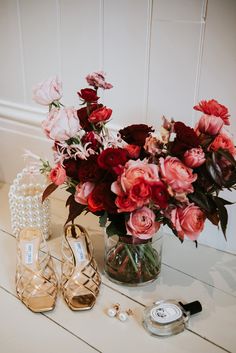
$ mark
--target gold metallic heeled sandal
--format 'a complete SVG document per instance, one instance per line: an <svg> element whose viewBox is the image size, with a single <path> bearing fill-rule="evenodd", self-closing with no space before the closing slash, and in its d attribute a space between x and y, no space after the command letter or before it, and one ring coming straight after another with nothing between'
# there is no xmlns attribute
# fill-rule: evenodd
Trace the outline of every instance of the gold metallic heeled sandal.
<svg viewBox="0 0 236 353"><path fill-rule="evenodd" d="M94 306L101 282L101 279L98 271L96 262L93 256L93 248L87 232L82 226L76 225L69 225L65 227L65 233L62 242L62 272L61 285L64 298L69 307L73 310L86 310L90 309Z"/></svg>
<svg viewBox="0 0 236 353"><path fill-rule="evenodd" d="M16 292L21 301L33 312L42 312L51 310L54 308L57 294L58 286L57 279L54 271L52 259L45 240L40 230L36 228L24 228L19 234L17 238L17 255L16 278Z"/></svg>

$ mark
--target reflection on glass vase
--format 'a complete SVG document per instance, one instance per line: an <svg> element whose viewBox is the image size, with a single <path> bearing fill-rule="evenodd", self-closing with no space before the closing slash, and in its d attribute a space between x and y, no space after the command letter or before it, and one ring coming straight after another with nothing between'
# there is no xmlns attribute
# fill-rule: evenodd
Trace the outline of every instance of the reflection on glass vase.
<svg viewBox="0 0 236 353"><path fill-rule="evenodd" d="M142 285L154 281L158 276L161 270L162 244L163 236L161 231L159 230L151 240L144 240L136 239L126 236L123 237L113 236L108 237L105 231L105 252L104 267L105 275L112 281L116 283L132 286Z"/></svg>
<svg viewBox="0 0 236 353"><path fill-rule="evenodd" d="M37 168L33 166L26 167L18 174L10 187L9 194L9 203L11 214L11 222L13 234L17 236L22 229L26 227L35 227L40 229L46 240L51 235L50 214L50 202L47 198L42 204L42 193L46 187L47 181Z"/></svg>

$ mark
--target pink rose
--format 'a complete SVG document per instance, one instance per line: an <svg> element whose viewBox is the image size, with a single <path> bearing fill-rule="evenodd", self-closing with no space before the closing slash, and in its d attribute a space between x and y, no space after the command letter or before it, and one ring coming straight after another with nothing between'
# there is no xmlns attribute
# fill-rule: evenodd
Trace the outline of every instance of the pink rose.
<svg viewBox="0 0 236 353"><path fill-rule="evenodd" d="M43 105L49 105L54 101L59 100L62 96L62 84L58 79L56 76L55 78L51 78L45 81L38 84L33 90L33 98L36 103Z"/></svg>
<svg viewBox="0 0 236 353"><path fill-rule="evenodd" d="M102 107L95 110L90 114L89 119L88 117L89 122L94 124L103 122L108 120L110 117L112 113L112 110L110 108Z"/></svg>
<svg viewBox="0 0 236 353"><path fill-rule="evenodd" d="M130 217L126 225L127 234L142 239L147 239L152 238L153 235L158 231L160 227L160 223L155 221L155 215L153 211L147 207L141 207L143 208L137 210L130 214Z"/></svg>
<svg viewBox="0 0 236 353"><path fill-rule="evenodd" d="M81 204L86 205L88 204L88 198L90 194L93 190L95 186L95 184L91 182L83 182L85 183L81 183L76 186L75 201Z"/></svg>
<svg viewBox="0 0 236 353"><path fill-rule="evenodd" d="M234 146L234 142L232 140L227 134L223 133L222 133L218 135L211 144L210 147L211 150L216 151L221 148L228 151L229 152L234 156L236 154L236 150Z"/></svg>
<svg viewBox="0 0 236 353"><path fill-rule="evenodd" d="M50 180L56 185L60 185L64 183L66 179L67 178L65 169L64 169L60 163L58 163L51 171L49 175Z"/></svg>
<svg viewBox="0 0 236 353"><path fill-rule="evenodd" d="M195 168L201 166L205 161L205 154L201 147L199 148L193 148L189 150L187 150L184 154L184 163L188 166L186 167Z"/></svg>
<svg viewBox="0 0 236 353"><path fill-rule="evenodd" d="M72 108L65 108L61 109L55 108L49 112L47 119L42 122L42 126L47 136L52 139L58 141L63 141L67 140L75 135L79 131L80 127L79 121L76 114L76 110Z"/></svg>
<svg viewBox="0 0 236 353"><path fill-rule="evenodd" d="M176 157L171 157L169 156L164 159L165 158L160 158L160 171L162 176L162 180L169 186L170 186L173 191L177 193L190 193L194 191L192 184L197 178L197 174L193 174L193 170L187 167Z"/></svg>
<svg viewBox="0 0 236 353"><path fill-rule="evenodd" d="M205 219L206 219L206 216L201 209L193 204L190 204L184 208L176 208L171 211L170 218L173 225L177 231L180 238L183 239L185 235L192 240L196 240L201 232L203 231Z"/></svg>
<svg viewBox="0 0 236 353"><path fill-rule="evenodd" d="M216 117L212 115L203 115L200 119L195 127L195 131L198 132L210 135L217 135L221 130L224 124L223 120L219 117Z"/></svg>
<svg viewBox="0 0 236 353"><path fill-rule="evenodd" d="M106 82L105 79L105 73L102 71L98 71L100 72L94 72L91 74L87 75L86 79L89 85L90 85L97 89L97 88L110 89L113 87L112 84Z"/></svg>
<svg viewBox="0 0 236 353"><path fill-rule="evenodd" d="M145 160L141 161L140 159L137 160L129 160L125 165L124 171L123 172L118 179L119 184L120 183L121 187L125 193L126 192L129 191L137 179L141 178L145 180L146 182L150 182L159 181L158 166L154 164L149 164L147 160Z"/></svg>

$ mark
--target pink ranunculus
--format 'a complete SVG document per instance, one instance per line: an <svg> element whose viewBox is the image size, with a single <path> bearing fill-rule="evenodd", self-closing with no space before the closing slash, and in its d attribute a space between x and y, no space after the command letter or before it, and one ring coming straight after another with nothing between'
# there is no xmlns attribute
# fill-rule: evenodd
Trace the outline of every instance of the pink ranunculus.
<svg viewBox="0 0 236 353"><path fill-rule="evenodd" d="M130 214L130 217L126 224L126 228L127 232L128 235L132 235L133 237L137 237L141 239L147 239L152 238L154 234L158 231L160 227L160 223L155 221L155 216L154 212L150 209L145 206L135 211Z"/></svg>
<svg viewBox="0 0 236 353"><path fill-rule="evenodd" d="M86 79L89 85L90 85L97 89L97 88L110 89L113 87L112 84L106 82L105 79L105 73L102 71L98 71L100 72L94 72L91 74L87 75Z"/></svg>
<svg viewBox="0 0 236 353"><path fill-rule="evenodd" d="M49 175L50 180L56 185L58 185L58 186L64 183L66 179L67 178L65 169L64 169L60 163L58 163L51 171Z"/></svg>
<svg viewBox="0 0 236 353"><path fill-rule="evenodd" d="M199 103L199 104L193 107L196 110L201 111L205 114L210 116L219 117L222 119L225 125L230 125L229 119L230 115L228 113L228 108L223 105L219 103L214 99L208 101L204 100Z"/></svg>
<svg viewBox="0 0 236 353"><path fill-rule="evenodd" d="M200 166L206 161L205 156L205 154L201 147L197 148L193 148L189 150L187 150L184 154L184 158L183 160L187 167L194 168L196 168Z"/></svg>
<svg viewBox="0 0 236 353"><path fill-rule="evenodd" d="M211 143L210 148L211 150L216 151L221 148L222 149L226 150L232 154L234 157L236 153L236 150L234 146L234 143L230 137L225 133L219 133L221 134L217 135L213 142Z"/></svg>
<svg viewBox="0 0 236 353"><path fill-rule="evenodd" d="M63 141L67 140L72 137L74 137L79 130L80 126L79 121L77 117L76 110L73 108L65 108L61 109L55 108L49 112L47 119L42 122L42 126L47 136L52 139L58 141Z"/></svg>
<svg viewBox="0 0 236 353"><path fill-rule="evenodd" d="M91 182L83 182L85 183L81 183L76 186L75 199L75 201L81 204L86 205L88 204L88 198L90 194L93 190L95 186L95 184Z"/></svg>
<svg viewBox="0 0 236 353"><path fill-rule="evenodd" d="M170 186L173 191L177 193L192 193L194 189L193 188L192 184L197 178L197 174L193 174L193 170L187 167L176 157L169 156L165 158L160 158L160 170L163 181L169 186Z"/></svg>
<svg viewBox="0 0 236 353"><path fill-rule="evenodd" d="M45 81L38 84L33 90L33 98L36 103L43 105L49 105L54 101L59 100L62 96L62 84L58 79L56 76L55 78L51 78Z"/></svg>
<svg viewBox="0 0 236 353"><path fill-rule="evenodd" d="M224 124L223 120L219 117L216 117L212 115L202 115L202 116L198 122L195 127L195 131L198 132L214 136L215 135L217 135L221 130Z"/></svg>
<svg viewBox="0 0 236 353"><path fill-rule="evenodd" d="M124 192L128 192L130 190L134 183L138 178L142 178L147 182L152 182L160 180L158 172L159 170L157 165L153 164L149 164L147 160L142 160L142 162L139 158L138 160L129 160L126 164L123 172L118 179Z"/></svg>
<svg viewBox="0 0 236 353"><path fill-rule="evenodd" d="M183 208L178 207L178 208L173 209L171 212L170 218L173 225L176 229L180 238L183 239L185 235L192 240L196 240L200 234L203 230L206 217L204 213L199 207L194 204L189 204L189 205Z"/></svg>
<svg viewBox="0 0 236 353"><path fill-rule="evenodd" d="M88 119L90 123L96 124L97 123L101 123L107 121L110 117L112 113L112 110L110 108L106 108L105 106L102 107L97 109L93 111L90 115Z"/></svg>

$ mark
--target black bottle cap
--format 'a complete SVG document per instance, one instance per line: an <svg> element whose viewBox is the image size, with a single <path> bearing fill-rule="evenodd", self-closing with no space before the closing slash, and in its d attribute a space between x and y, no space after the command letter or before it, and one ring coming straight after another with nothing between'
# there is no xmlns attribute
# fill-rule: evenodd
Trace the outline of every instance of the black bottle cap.
<svg viewBox="0 0 236 353"><path fill-rule="evenodd" d="M190 316L191 315L198 313L202 311L202 306L200 302L199 301L195 301L187 304L182 304L180 301L179 303L183 308L185 311L190 312Z"/></svg>

